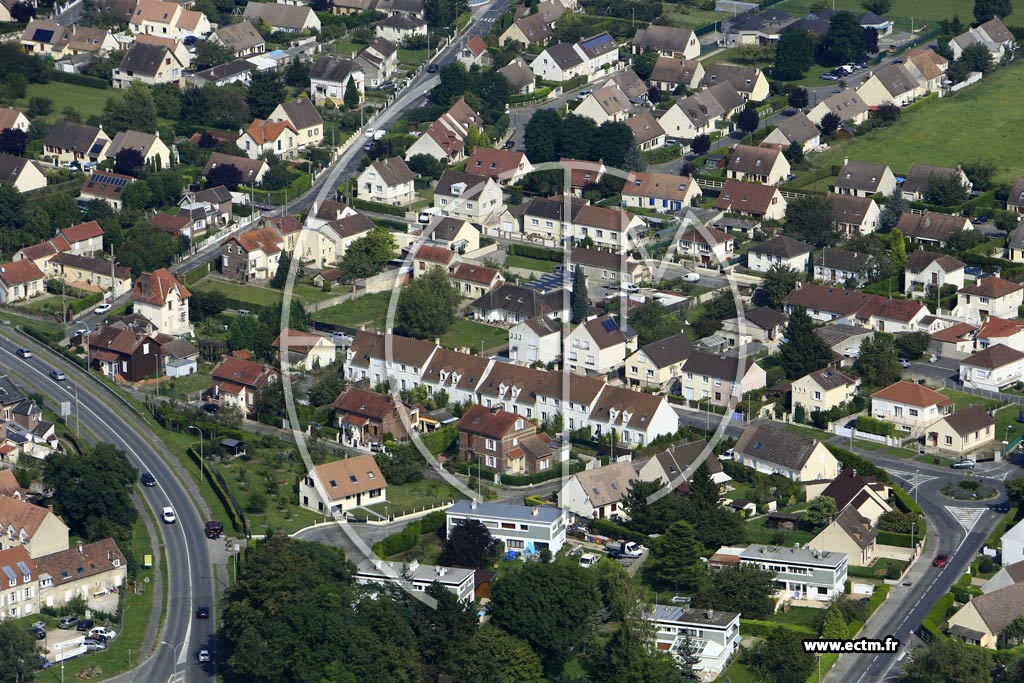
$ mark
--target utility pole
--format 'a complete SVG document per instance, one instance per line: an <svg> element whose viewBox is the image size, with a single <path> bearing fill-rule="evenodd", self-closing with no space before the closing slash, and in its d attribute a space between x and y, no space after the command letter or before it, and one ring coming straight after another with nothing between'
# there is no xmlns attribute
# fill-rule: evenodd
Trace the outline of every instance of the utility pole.
<svg viewBox="0 0 1024 683"><path fill-rule="evenodd" d="M75 384L75 400L76 422L76 438L80 438L80 414L79 407L78 386L79 386L77 381Z"/></svg>

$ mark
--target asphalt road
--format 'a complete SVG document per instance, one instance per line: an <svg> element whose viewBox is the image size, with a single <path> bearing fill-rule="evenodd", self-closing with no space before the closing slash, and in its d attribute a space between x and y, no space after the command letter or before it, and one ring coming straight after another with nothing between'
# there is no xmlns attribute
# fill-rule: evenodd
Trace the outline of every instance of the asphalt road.
<svg viewBox="0 0 1024 683"><path fill-rule="evenodd" d="M202 647L213 648L216 618L197 620L192 616L198 606L215 607L216 588L212 574L211 547L203 532L205 521L198 505L146 436L148 429L139 419L126 417L127 408L113 407L118 400L85 376L84 371L7 325L0 334L0 363L19 384L44 395L54 409L59 410L61 402L71 402L73 412L67 423L74 428L76 421L74 409L76 384L79 402L77 418L81 420L81 429L121 448L140 471L150 471L158 481L155 487L138 487L137 491L159 520L163 506L172 506L178 519L175 525L161 525L168 588L166 620L160 632L160 643L137 668L115 680L119 683L135 682L148 683L171 681L178 683L216 680L212 664L201 667L196 663L195 652ZM55 367L67 373L67 381L55 382L47 375ZM33 358L24 360L14 354L20 345L33 350Z"/></svg>

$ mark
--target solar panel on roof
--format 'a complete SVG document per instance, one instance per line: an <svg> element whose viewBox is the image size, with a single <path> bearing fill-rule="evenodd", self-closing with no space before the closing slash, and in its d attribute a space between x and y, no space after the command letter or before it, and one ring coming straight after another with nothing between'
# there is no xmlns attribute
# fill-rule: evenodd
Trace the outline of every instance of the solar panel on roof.
<svg viewBox="0 0 1024 683"><path fill-rule="evenodd" d="M10 566L3 566L3 570L8 579L12 581L17 581L17 575L14 571Z"/></svg>
<svg viewBox="0 0 1024 683"><path fill-rule="evenodd" d="M613 332L618 330L618 327L614 320L609 318L602 322L602 327L608 332Z"/></svg>
<svg viewBox="0 0 1024 683"><path fill-rule="evenodd" d="M16 563L18 568L22 573L23 576L30 576L32 572L31 571L27 564L22 561Z"/></svg>
<svg viewBox="0 0 1024 683"><path fill-rule="evenodd" d="M46 43L50 42L54 34L54 30L44 29L36 29L33 34L32 40L35 42L41 42Z"/></svg>

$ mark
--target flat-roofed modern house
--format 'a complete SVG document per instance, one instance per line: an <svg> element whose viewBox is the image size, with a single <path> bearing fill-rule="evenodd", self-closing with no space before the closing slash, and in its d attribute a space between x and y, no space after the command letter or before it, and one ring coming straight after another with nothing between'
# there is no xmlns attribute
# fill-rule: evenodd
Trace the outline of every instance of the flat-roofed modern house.
<svg viewBox="0 0 1024 683"><path fill-rule="evenodd" d="M466 520L477 520L487 527L492 537L502 542L507 550L535 554L546 548L555 556L566 541L566 514L562 509L551 506L528 506L460 500L446 510L446 536L457 525Z"/></svg>
<svg viewBox="0 0 1024 683"><path fill-rule="evenodd" d="M696 658L697 662L691 662L691 666L700 679L707 681L716 678L725 668L740 644L740 614L711 609L700 609L683 606L655 604L644 614L655 630L655 647L660 652L666 652L676 658Z"/></svg>
<svg viewBox="0 0 1024 683"><path fill-rule="evenodd" d="M472 601L475 587L475 570L422 564L415 560L408 563L388 562L381 560L366 560L358 564L354 578L357 583L363 585L393 585L402 587L414 592L425 592L435 581L455 595L459 601Z"/></svg>
<svg viewBox="0 0 1024 683"><path fill-rule="evenodd" d="M775 574L779 597L788 600L802 600L827 603L844 592L844 584L847 578L848 558L846 552L824 551L809 548L787 547L755 544L747 547L739 555L740 564L755 566Z"/></svg>

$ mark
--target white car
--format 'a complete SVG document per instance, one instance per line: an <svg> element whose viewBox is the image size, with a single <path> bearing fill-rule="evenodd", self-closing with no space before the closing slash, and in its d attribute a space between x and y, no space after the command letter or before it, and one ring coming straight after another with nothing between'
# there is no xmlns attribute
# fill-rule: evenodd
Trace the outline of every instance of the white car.
<svg viewBox="0 0 1024 683"><path fill-rule="evenodd" d="M622 282L621 285L621 290L630 293L637 293L641 290L636 284L629 282Z"/></svg>
<svg viewBox="0 0 1024 683"><path fill-rule="evenodd" d="M106 627L95 627L89 631L89 637L99 640L111 641L116 638L118 632Z"/></svg>
<svg viewBox="0 0 1024 683"><path fill-rule="evenodd" d="M597 554L591 553L584 553L580 558L578 562L580 567L584 568L588 568L592 566L598 562L600 558Z"/></svg>
<svg viewBox="0 0 1024 683"><path fill-rule="evenodd" d="M901 367L905 369L910 368L911 364L909 360L905 358L899 358L899 362L901 366Z"/></svg>
<svg viewBox="0 0 1024 683"><path fill-rule="evenodd" d="M96 307L93 312L96 314L104 314L108 312L112 309L112 305L108 303L103 303Z"/></svg>
<svg viewBox="0 0 1024 683"><path fill-rule="evenodd" d="M695 283L700 281L700 275L695 272L687 272L683 277L683 281L690 283Z"/></svg>
<svg viewBox="0 0 1024 683"><path fill-rule="evenodd" d="M167 506L163 508L162 513L162 519L165 524L174 524L176 521L176 516L174 511L172 507Z"/></svg>
<svg viewBox="0 0 1024 683"><path fill-rule="evenodd" d="M373 138L376 132L376 129L372 128L368 128L364 133L365 137L369 138Z"/></svg>

